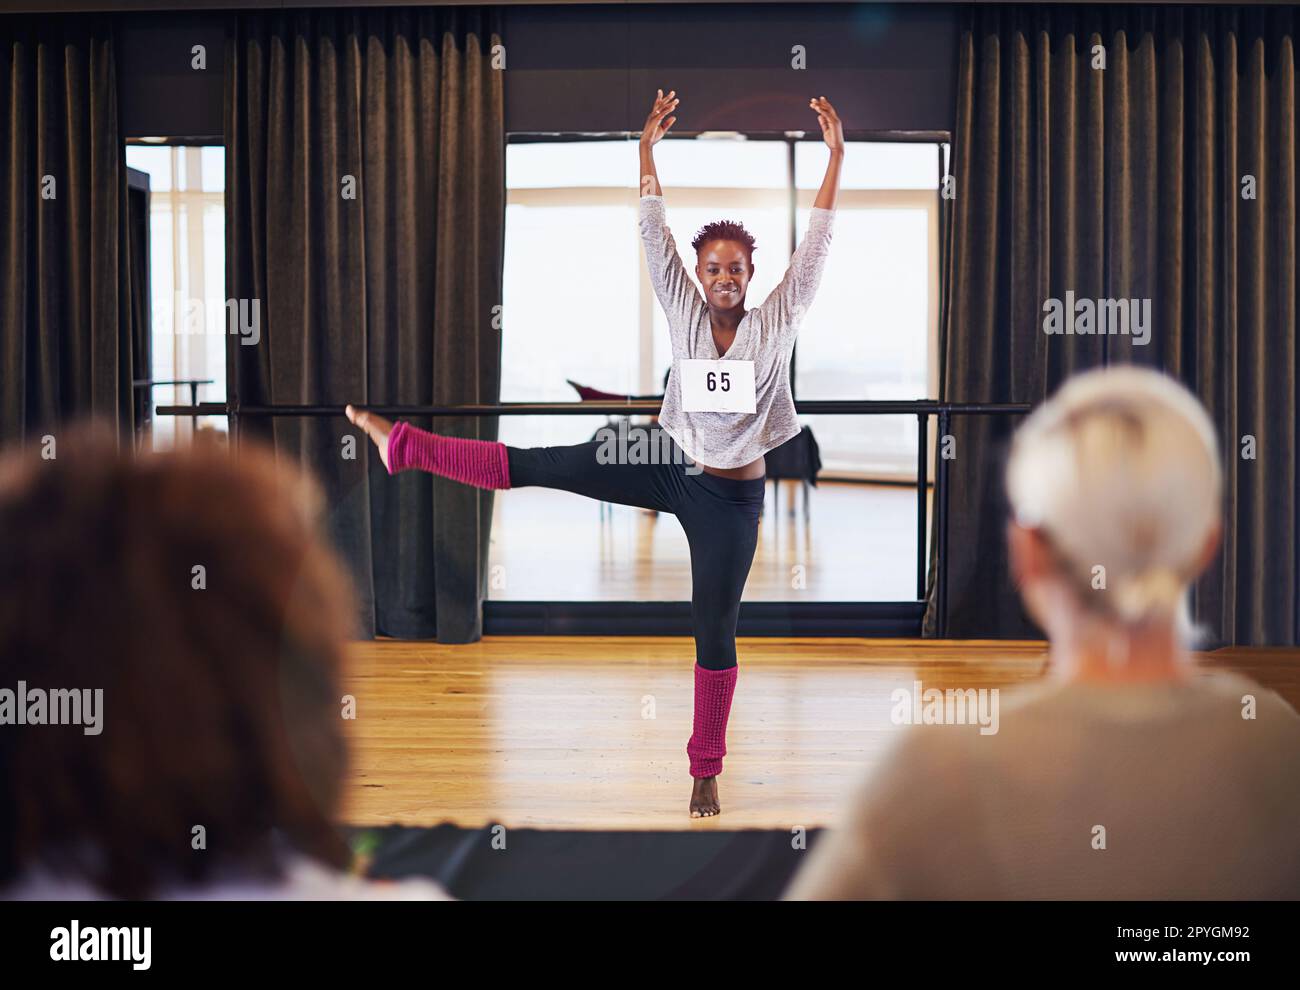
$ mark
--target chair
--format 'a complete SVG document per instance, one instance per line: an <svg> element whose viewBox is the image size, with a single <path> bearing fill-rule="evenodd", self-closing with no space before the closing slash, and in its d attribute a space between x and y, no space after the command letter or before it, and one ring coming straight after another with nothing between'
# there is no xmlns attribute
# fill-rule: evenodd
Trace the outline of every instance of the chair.
<svg viewBox="0 0 1300 990"><path fill-rule="evenodd" d="M803 493L803 513L806 521L809 517L809 486L816 486L818 473L822 465L819 448L811 427L805 425L797 435L766 454L766 477L774 482L774 508L779 514L779 481L787 479L800 479ZM789 513L794 514L793 499Z"/></svg>

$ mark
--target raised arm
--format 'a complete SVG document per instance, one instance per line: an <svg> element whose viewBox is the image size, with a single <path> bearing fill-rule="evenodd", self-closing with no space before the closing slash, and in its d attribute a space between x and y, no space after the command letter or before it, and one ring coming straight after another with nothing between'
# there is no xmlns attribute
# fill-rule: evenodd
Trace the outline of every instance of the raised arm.
<svg viewBox="0 0 1300 990"><path fill-rule="evenodd" d="M657 97L647 118L640 137L639 146L640 169L639 176L640 195L644 197L648 195L662 195L653 158L653 146L658 143L676 121L676 116L669 116L680 102L675 95L675 90L664 96L662 89L658 89Z"/></svg>
<svg viewBox="0 0 1300 990"><path fill-rule="evenodd" d="M695 305L702 302L697 289L680 257L673 237L667 224L664 203L653 159L653 145L658 142L677 119L670 115L678 102L673 91L666 96L660 91L645 124L639 146L640 184L639 223L651 284L667 316L671 335L683 332L691 323Z"/></svg>
<svg viewBox="0 0 1300 990"><path fill-rule="evenodd" d="M842 125L832 106L823 96L810 101L810 106L817 114L829 152L826 172L811 211L808 229L792 256L786 275L759 308L764 327L769 328L782 345L791 344L798 332L804 315L814 298L821 279L832 236L835 205L839 189L844 150Z"/></svg>
<svg viewBox="0 0 1300 990"><path fill-rule="evenodd" d="M823 96L810 100L810 106L818 115L818 120L823 132L823 136L830 153L826 173L814 203L814 208L834 210L840 183L840 176L844 153L844 142L842 124L831 104Z"/></svg>

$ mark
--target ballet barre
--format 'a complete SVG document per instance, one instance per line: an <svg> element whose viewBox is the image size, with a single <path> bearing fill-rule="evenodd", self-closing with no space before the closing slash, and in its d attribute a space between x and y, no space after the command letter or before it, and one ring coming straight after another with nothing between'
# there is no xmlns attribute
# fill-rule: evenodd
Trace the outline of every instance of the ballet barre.
<svg viewBox="0 0 1300 990"><path fill-rule="evenodd" d="M916 415L918 422L917 469L917 600L922 603L926 598L927 548L929 517L927 501L928 473L929 417L936 416L940 442L951 435L951 417L957 415L1018 415L1030 412L1030 403L945 402L936 400L794 400L796 412L803 415ZM662 399L636 399L624 401L516 402L447 405L355 404L361 409L386 417L481 417L523 415L656 415L662 406ZM156 407L155 416L226 416L237 444L241 418L294 417L344 417L344 404L299 404L245 405L235 400ZM940 449L937 459L937 476L935 480L937 544L935 583L938 637L946 636L947 618L948 482L950 458Z"/></svg>

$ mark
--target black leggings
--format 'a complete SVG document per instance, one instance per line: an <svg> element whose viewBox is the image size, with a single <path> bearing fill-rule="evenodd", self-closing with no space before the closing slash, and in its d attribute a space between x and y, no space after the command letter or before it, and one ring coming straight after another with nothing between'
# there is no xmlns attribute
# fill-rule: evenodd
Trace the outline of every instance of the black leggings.
<svg viewBox="0 0 1300 990"><path fill-rule="evenodd" d="M598 440L576 445L529 448L507 447L511 488L538 486L573 492L598 500L674 513L683 527L689 544L692 572L692 617L698 665L711 670L728 669L737 665L735 638L740 599L756 549L758 526L764 499L765 477L748 480L727 479L701 471L667 434L655 427L648 430L659 464L599 463L596 453L608 443ZM672 450L669 459L661 455L665 449Z"/></svg>

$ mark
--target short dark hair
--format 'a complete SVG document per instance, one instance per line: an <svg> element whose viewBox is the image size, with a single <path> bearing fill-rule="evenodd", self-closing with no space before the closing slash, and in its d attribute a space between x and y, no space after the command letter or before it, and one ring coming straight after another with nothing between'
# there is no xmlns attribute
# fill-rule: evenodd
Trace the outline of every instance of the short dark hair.
<svg viewBox="0 0 1300 990"><path fill-rule="evenodd" d="M752 261L752 254L756 247L755 238L738 222L727 220L721 220L710 223L699 230L692 241L692 247L697 253L703 244L716 240L727 240L740 242L744 246Z"/></svg>
<svg viewBox="0 0 1300 990"><path fill-rule="evenodd" d="M112 896L139 899L168 883L203 882L227 866L273 879L280 874L280 843L335 868L347 866L352 856L334 823L348 757L340 706L343 654L357 617L350 579L317 529L324 498L310 477L246 441L235 455L208 442L171 454L123 454L100 432L60 432L54 460L16 451L0 460L0 684L11 688L19 678L45 689L103 689L102 735L86 735L81 725L0 728L0 889L36 865L89 882ZM191 848L193 826L205 826L207 845L201 852Z"/></svg>

